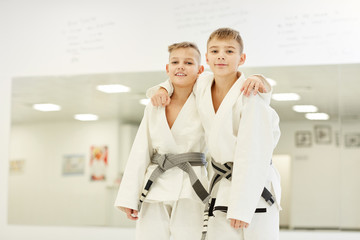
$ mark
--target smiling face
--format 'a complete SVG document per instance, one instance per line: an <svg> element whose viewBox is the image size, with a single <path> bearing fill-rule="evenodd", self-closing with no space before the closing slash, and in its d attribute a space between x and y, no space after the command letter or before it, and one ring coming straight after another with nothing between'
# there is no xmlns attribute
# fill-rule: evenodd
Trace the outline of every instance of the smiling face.
<svg viewBox="0 0 360 240"><path fill-rule="evenodd" d="M244 64L246 57L245 53L241 53L240 44L234 39L221 39L215 38L208 42L206 57L207 64L208 64L215 76L220 76L224 77L236 74L240 65Z"/></svg>
<svg viewBox="0 0 360 240"><path fill-rule="evenodd" d="M200 57L198 52L194 49L189 47L187 48L179 48L171 51L169 58L169 64L166 65L166 70L169 77L174 87L192 87L194 84L199 74L201 74L203 70L203 66L200 65L199 61Z"/></svg>

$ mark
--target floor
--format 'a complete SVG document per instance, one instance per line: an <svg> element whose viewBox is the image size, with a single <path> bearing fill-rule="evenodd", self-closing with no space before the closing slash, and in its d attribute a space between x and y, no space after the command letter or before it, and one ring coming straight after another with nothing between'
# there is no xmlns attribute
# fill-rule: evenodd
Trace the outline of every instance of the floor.
<svg viewBox="0 0 360 240"><path fill-rule="evenodd" d="M280 240L360 240L360 231L358 232L344 231L324 231L316 230L312 231L298 230L281 230L280 233Z"/></svg>

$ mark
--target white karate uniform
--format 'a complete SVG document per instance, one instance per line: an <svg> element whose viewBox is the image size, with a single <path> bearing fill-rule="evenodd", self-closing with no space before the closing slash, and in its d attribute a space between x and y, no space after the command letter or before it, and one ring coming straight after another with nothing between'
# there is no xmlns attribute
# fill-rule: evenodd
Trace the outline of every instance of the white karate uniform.
<svg viewBox="0 0 360 240"><path fill-rule="evenodd" d="M206 72L201 75L194 86L193 90L196 96L196 102L206 135L206 141L211 157L217 162L223 164L227 162L233 162L232 182L224 178L215 186L211 196L216 198L215 206L228 206L227 214L219 211L214 212L215 217L210 217L208 225L208 240L219 239L274 240L279 238L279 216L281 192L280 183L280 176L274 166L270 164L274 149L280 137L279 118L276 112L269 106L271 93L260 93L255 96L247 97L240 93L240 89L245 79L243 74L233 85L223 100L216 114L212 102L211 87L215 78L212 73ZM230 218L241 220L250 223L249 228L236 230L230 226ZM277 200L272 206L265 202L261 195L265 186ZM171 94L173 88L168 81L161 84ZM266 213L255 213L256 208L266 208ZM152 95L155 89L148 90L148 95Z"/></svg>
<svg viewBox="0 0 360 240"><path fill-rule="evenodd" d="M189 97L179 113L170 130L166 117L165 108L153 107L151 103L146 106L141 124L140 125L131 150L115 203L115 207L125 207L137 210L141 193L145 185L151 174L158 165L151 163L150 158L155 150L160 154L167 154L165 153L177 154L191 152L206 152L204 133L203 128L196 107L194 94L192 93ZM161 174L152 185L142 206L137 222L136 239L164 239L168 240L171 234L173 240L182 239L201 239L201 234L204 205L194 191L190 182L189 175L178 167L174 167ZM206 166L193 166L192 168L203 185L207 190L208 180Z"/></svg>

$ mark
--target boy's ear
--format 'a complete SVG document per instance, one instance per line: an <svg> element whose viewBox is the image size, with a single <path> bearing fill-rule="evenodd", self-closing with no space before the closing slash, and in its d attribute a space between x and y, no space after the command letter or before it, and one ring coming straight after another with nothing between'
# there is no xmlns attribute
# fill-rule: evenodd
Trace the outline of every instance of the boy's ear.
<svg viewBox="0 0 360 240"><path fill-rule="evenodd" d="M242 52L241 57L239 62L239 66L244 64L246 59L246 55L247 54L243 53Z"/></svg>
<svg viewBox="0 0 360 240"><path fill-rule="evenodd" d="M208 65L208 55L209 54L205 53L206 58L206 62Z"/></svg>
<svg viewBox="0 0 360 240"><path fill-rule="evenodd" d="M200 74L204 72L204 67L202 64L199 68L198 74Z"/></svg>
<svg viewBox="0 0 360 240"><path fill-rule="evenodd" d="M169 64L166 64L166 72L169 73Z"/></svg>

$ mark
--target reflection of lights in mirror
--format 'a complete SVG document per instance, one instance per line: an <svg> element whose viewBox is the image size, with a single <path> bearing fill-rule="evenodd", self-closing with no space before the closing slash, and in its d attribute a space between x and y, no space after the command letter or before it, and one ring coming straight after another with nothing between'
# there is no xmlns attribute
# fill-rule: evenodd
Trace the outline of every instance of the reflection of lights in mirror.
<svg viewBox="0 0 360 240"><path fill-rule="evenodd" d="M276 86L277 84L278 83L274 80L270 78L266 78L266 79L269 83L271 86Z"/></svg>
<svg viewBox="0 0 360 240"><path fill-rule="evenodd" d="M296 101L300 100L300 95L296 93L277 93L272 95L272 99L276 101Z"/></svg>
<svg viewBox="0 0 360 240"><path fill-rule="evenodd" d="M307 112L317 112L318 110L318 109L316 106L312 105L294 105L292 109L296 112L306 113Z"/></svg>
<svg viewBox="0 0 360 240"><path fill-rule="evenodd" d="M131 89L129 87L119 84L111 84L107 85L99 85L95 88L98 90L107 93L118 93L129 92Z"/></svg>
<svg viewBox="0 0 360 240"><path fill-rule="evenodd" d="M150 101L150 99L141 99L140 102L140 104L145 105L147 105Z"/></svg>
<svg viewBox="0 0 360 240"><path fill-rule="evenodd" d="M312 120L329 120L329 118L330 118L328 114L324 113L306 113L305 116L307 119Z"/></svg>
<svg viewBox="0 0 360 240"><path fill-rule="evenodd" d="M74 115L74 117L76 120L83 121L95 121L99 119L100 118L96 115L92 114L78 114Z"/></svg>
<svg viewBox="0 0 360 240"><path fill-rule="evenodd" d="M33 107L35 110L47 112L54 111L60 111L61 109L62 108L58 105L49 103L45 103L43 104L34 104Z"/></svg>

